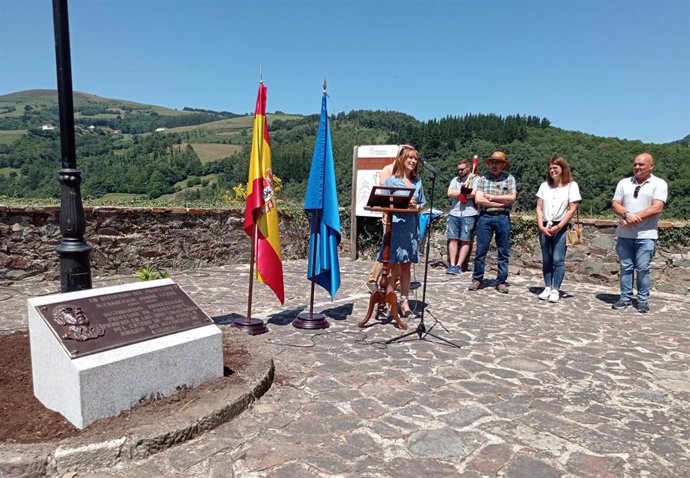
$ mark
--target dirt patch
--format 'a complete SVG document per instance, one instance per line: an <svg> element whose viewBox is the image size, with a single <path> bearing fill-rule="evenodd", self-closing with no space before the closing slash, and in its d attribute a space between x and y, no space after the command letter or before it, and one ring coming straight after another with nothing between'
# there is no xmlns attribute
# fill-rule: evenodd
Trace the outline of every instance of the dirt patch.
<svg viewBox="0 0 690 478"><path fill-rule="evenodd" d="M131 409L115 417L98 420L82 430L75 427L58 413L48 409L40 403L33 393L29 338L27 332L18 332L8 335L0 335L0 415L0 442L11 443L36 443L52 441L87 434L95 436L121 436L132 422L148 421L154 423L163 417L168 417L207 395L215 394L245 380L242 373L251 361L251 355L245 346L230 342L224 332L224 368L225 376L191 389L183 389L174 396L160 399L146 399Z"/></svg>

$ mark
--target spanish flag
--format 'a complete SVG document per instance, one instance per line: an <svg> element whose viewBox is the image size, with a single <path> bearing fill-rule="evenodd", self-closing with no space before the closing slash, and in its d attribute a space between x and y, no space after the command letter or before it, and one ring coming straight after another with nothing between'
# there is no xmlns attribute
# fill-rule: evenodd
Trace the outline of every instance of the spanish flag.
<svg viewBox="0 0 690 478"><path fill-rule="evenodd" d="M244 216L244 231L253 238L255 224L257 237L252 247L256 246L255 254L256 270L256 277L258 281L267 285L272 289L282 304L284 303L284 288L281 246L279 234L278 218L271 160L270 140L266 116L266 107L267 89L262 81L259 86L255 114L247 190L247 199Z"/></svg>

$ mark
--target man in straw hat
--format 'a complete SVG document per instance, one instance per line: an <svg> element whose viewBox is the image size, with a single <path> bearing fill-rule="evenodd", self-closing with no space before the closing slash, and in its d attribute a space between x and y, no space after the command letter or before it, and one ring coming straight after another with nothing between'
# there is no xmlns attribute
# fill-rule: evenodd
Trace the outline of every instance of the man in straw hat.
<svg viewBox="0 0 690 478"><path fill-rule="evenodd" d="M481 288L485 269L485 261L493 235L495 234L498 259L498 273L495 286L497 291L503 293L508 293L508 287L506 283L508 272L511 228L510 215L511 206L516 199L516 182L514 177L504 170L511 168L505 153L500 151L495 151L486 161L489 166L490 171L480 177L475 195L475 201L479 208L479 214L476 230L476 239L477 247L474 264L473 278L469 291L475 291Z"/></svg>

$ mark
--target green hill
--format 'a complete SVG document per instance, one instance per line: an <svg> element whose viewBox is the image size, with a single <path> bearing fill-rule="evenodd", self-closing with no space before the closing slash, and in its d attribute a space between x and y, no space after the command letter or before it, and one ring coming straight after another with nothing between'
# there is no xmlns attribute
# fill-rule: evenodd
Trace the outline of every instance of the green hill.
<svg viewBox="0 0 690 478"><path fill-rule="evenodd" d="M352 172L352 150L355 145L412 143L440 171L433 202L441 208L448 203L446 196L447 183L454 174L456 161L477 154L484 158L497 149L508 153L518 184L516 210L532 212L535 206L535 194L544 177L549 159L555 154L567 157L582 191L582 211L588 215L610 215L610 200L617 180L631 174L634 156L646 150L655 155L657 166L654 172L668 181L670 197L663 217L684 219L690 216L690 149L682 140L673 144L645 144L641 142L602 137L556 128L545 118L517 115L505 117L491 114L452 116L421 122L401 112L359 110L334 114L331 120L338 192L341 206L349 207ZM180 111L75 92L77 159L83 177L82 190L85 196L96 198L166 197L183 204L197 200L217 202L234 195L234 187L246 184L253 125L253 116L189 109ZM56 124L57 104L54 92L38 90L0 96L0 195L22 198L57 198L60 190L55 176L60 166L59 130L43 130L40 126L46 123ZM282 181L281 198L299 203L303 200L318 123L318 115L302 115L268 114L274 172ZM425 174L424 179L428 195L429 181Z"/></svg>
<svg viewBox="0 0 690 478"><path fill-rule="evenodd" d="M125 133L141 133L152 132L159 128L169 128L206 123L225 118L239 116L229 112L191 111L180 111L163 107L143 104L124 100L104 98L89 93L75 92L73 98L76 125L83 128L94 127L108 128ZM0 130L16 130L40 128L46 125L57 125L59 120L58 99L56 90L28 90L0 96Z"/></svg>
<svg viewBox="0 0 690 478"><path fill-rule="evenodd" d="M253 123L254 117L245 115L228 118L201 124L176 127L165 130L164 134L182 134L191 138L195 138L198 142L213 143L226 143L245 144L251 142ZM275 121L280 122L298 120L303 117L298 115L274 114L267 114L267 121L271 129Z"/></svg>
<svg viewBox="0 0 690 478"><path fill-rule="evenodd" d="M89 106L97 106L106 109L128 111L140 111L155 112L160 115L177 116L185 113L173 109L157 106L148 105L124 100L105 98L93 94L74 91L73 96L73 102L75 111L79 111ZM14 107L15 111L8 116L22 116L27 105L34 109L49 109L58 106L57 90L26 90L4 95L0 95L0 113L4 109ZM116 115L118 111L112 111Z"/></svg>
<svg viewBox="0 0 690 478"><path fill-rule="evenodd" d="M679 144L687 146L690 146L690 133L683 138L679 140L672 142L672 144Z"/></svg>

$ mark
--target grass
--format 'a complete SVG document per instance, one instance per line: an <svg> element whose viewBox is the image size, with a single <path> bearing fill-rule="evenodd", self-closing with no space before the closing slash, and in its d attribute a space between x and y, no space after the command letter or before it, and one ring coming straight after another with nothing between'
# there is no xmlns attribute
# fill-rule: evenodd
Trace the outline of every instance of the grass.
<svg viewBox="0 0 690 478"><path fill-rule="evenodd" d="M28 132L25 130L0 130L0 144L10 144L20 137L26 134Z"/></svg>
<svg viewBox="0 0 690 478"><path fill-rule="evenodd" d="M218 174L211 174L203 176L199 176L200 181L209 180L209 185L217 182L220 175ZM175 183L173 187L187 188L189 190L198 189L200 185L195 186L188 188L186 186L188 179L186 179Z"/></svg>
<svg viewBox="0 0 690 478"><path fill-rule="evenodd" d="M9 112L4 112L0 113L0 117L19 117L23 115L24 113L24 104L17 104L4 102L0 102L0 108L4 107L2 106L7 106L11 104L16 106L16 110Z"/></svg>
<svg viewBox="0 0 690 478"><path fill-rule="evenodd" d="M146 198L148 196L141 194L117 193L107 193L98 199L107 202L115 202L113 203L125 202L142 198Z"/></svg>
<svg viewBox="0 0 690 478"><path fill-rule="evenodd" d="M218 134L225 135L235 135L239 134L244 130L248 130L246 134L251 135L251 129L253 126L254 116L243 116L234 118L220 120L213 122L196 125L184 126L175 128L171 128L165 131L167 133L180 133L201 130L211 131ZM267 114L270 129L270 123L275 120L279 119L284 120L296 119L300 116L281 114Z"/></svg>
<svg viewBox="0 0 690 478"><path fill-rule="evenodd" d="M117 118L118 114L108 113L102 113L91 115L83 115L79 112L75 112L74 116L76 120L77 119L87 118L90 119L113 119Z"/></svg>
<svg viewBox="0 0 690 478"><path fill-rule="evenodd" d="M166 201L177 202L178 203L184 199L184 194L193 191L202 189L205 187L209 187L215 183L217 183L220 175L218 174L211 174L198 177L202 181L208 181L208 185L206 186L199 184L187 187L187 179L181 181L175 184L174 187L180 187L180 191L174 193L162 195L159 199Z"/></svg>
<svg viewBox="0 0 690 478"><path fill-rule="evenodd" d="M242 146L233 144L203 143L190 143L202 163L210 162L230 156L234 153L242 150Z"/></svg>
<svg viewBox="0 0 690 478"><path fill-rule="evenodd" d="M11 172L16 172L18 176L21 176L21 171L19 168L3 167L5 168L0 168L0 175L8 176Z"/></svg>
<svg viewBox="0 0 690 478"><path fill-rule="evenodd" d="M198 130L207 130L215 132L238 133L242 130L247 128L251 128L253 124L253 118L248 116L235 118L225 119L198 125L194 125L171 128L165 131L165 133L180 133Z"/></svg>

